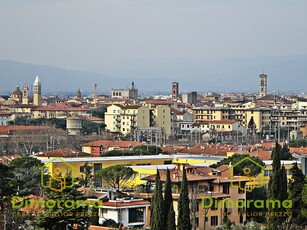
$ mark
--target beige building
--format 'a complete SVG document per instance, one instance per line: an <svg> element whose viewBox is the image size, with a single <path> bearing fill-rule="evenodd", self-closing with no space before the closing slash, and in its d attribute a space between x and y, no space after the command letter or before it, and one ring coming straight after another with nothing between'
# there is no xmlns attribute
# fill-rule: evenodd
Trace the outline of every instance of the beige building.
<svg viewBox="0 0 307 230"><path fill-rule="evenodd" d="M136 127L136 119L138 111L140 107L140 106L117 105L112 105L107 108L107 112L105 114L105 120L106 128L111 132L117 132L126 135L132 132L133 132Z"/></svg>
<svg viewBox="0 0 307 230"><path fill-rule="evenodd" d="M86 114L89 110L89 108L75 107L71 107L62 103L53 103L46 106L33 108L32 113L32 118L36 119L39 118L48 118L46 119L53 118L64 118L73 116L86 115L88 114Z"/></svg>
<svg viewBox="0 0 307 230"><path fill-rule="evenodd" d="M257 132L262 132L265 128L269 126L271 121L271 109L269 108L260 107L242 106L235 107L223 107L219 108L211 107L197 107L193 108L193 121L199 122L209 120L233 120L238 121L240 125L247 127L250 120L251 120L252 116L256 125Z"/></svg>
<svg viewBox="0 0 307 230"><path fill-rule="evenodd" d="M168 136L171 134L171 117L170 108L164 106L150 109L150 108L142 106L122 105L112 105L107 108L107 112L105 114L105 122L107 129L111 132L117 132L121 133L125 135L132 133L138 128L145 128L156 127L163 128Z"/></svg>

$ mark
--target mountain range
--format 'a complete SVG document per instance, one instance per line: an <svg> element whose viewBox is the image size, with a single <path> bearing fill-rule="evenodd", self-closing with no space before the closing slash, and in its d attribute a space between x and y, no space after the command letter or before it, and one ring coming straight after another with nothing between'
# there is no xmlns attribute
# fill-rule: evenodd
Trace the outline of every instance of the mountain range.
<svg viewBox="0 0 307 230"><path fill-rule="evenodd" d="M79 87L84 96L93 92L93 86L96 81L98 93L110 93L112 88L126 88L130 86L133 79L140 92L171 92L171 81L178 81L180 84L180 91L217 92L258 92L259 79L258 76L262 72L268 75L268 87L269 91L276 91L286 93L306 93L307 81L307 55L298 55L297 56L269 57L239 58L213 61L213 60L206 61L186 59L142 60L137 60L126 62L117 63L112 66L108 66L107 75L102 69L90 71L71 70L45 65L40 65L30 64L8 60L4 60L0 61L0 95L8 94L14 90L17 84L21 86L26 83L31 88L36 75L38 74L42 82L43 88L43 94L75 94Z"/></svg>

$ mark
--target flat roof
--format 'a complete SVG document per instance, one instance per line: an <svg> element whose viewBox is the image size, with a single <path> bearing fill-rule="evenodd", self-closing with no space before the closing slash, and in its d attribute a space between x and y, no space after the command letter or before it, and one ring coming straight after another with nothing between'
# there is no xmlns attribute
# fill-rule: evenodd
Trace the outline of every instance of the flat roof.
<svg viewBox="0 0 307 230"><path fill-rule="evenodd" d="M213 155L215 156L207 155L181 155L177 154L179 155L173 155L173 158L177 158L179 159L181 158L186 159L203 160L222 160L228 157L224 156L217 156Z"/></svg>
<svg viewBox="0 0 307 230"><path fill-rule="evenodd" d="M290 165L294 163L296 163L300 164L302 162L298 160L293 161L295 160L281 160L281 165L284 165L282 164L286 165ZM264 165L272 165L272 162L274 161L270 160L269 160L262 161L266 164Z"/></svg>
<svg viewBox="0 0 307 230"><path fill-rule="evenodd" d="M141 160L149 160L160 159L160 160L164 159L168 160L174 158L170 155L148 155L144 156L126 156L106 157L92 157L72 158L60 158L63 160L61 160L58 158L51 158L53 157L47 158L37 158L40 160L44 163L47 163L51 161L55 163L60 163L64 161L67 162L95 162L114 161L121 161L125 160L127 161L132 160L130 161Z"/></svg>
<svg viewBox="0 0 307 230"><path fill-rule="evenodd" d="M164 170L168 169L171 170L175 168L177 166L173 164L169 164L171 165L150 165L134 166L129 166L130 168L137 169L142 169L155 170L159 169L157 170Z"/></svg>

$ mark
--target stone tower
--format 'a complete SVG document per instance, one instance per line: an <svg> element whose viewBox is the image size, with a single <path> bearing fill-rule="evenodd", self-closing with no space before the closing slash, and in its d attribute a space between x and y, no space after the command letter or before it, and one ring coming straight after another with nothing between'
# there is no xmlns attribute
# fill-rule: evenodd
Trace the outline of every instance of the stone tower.
<svg viewBox="0 0 307 230"><path fill-rule="evenodd" d="M267 94L267 75L265 74L261 74L259 75L260 87L259 96L262 97L266 96Z"/></svg>
<svg viewBox="0 0 307 230"><path fill-rule="evenodd" d="M82 95L81 96L81 91L82 90L78 89L77 94L78 95L76 95L78 99L81 99Z"/></svg>
<svg viewBox="0 0 307 230"><path fill-rule="evenodd" d="M25 84L22 89L22 104L27 105L29 104L29 89L27 85Z"/></svg>
<svg viewBox="0 0 307 230"><path fill-rule="evenodd" d="M176 101L179 94L179 83L177 82L172 82L172 100L175 101Z"/></svg>
<svg viewBox="0 0 307 230"><path fill-rule="evenodd" d="M35 81L33 85L33 105L40 106L42 105L41 92L41 82L37 74Z"/></svg>

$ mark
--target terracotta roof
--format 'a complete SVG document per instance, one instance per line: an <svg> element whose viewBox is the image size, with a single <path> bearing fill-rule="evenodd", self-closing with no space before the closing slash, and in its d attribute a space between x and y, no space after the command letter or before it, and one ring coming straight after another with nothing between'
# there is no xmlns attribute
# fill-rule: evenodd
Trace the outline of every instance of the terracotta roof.
<svg viewBox="0 0 307 230"><path fill-rule="evenodd" d="M127 201L118 202L120 201L113 202L111 201L103 202L103 206L117 207L121 207L136 206L144 205L145 206L150 205L150 202L142 200L143 201L135 201L125 200Z"/></svg>
<svg viewBox="0 0 307 230"><path fill-rule="evenodd" d="M162 152L167 153L177 153L184 150L185 148L186 150L186 146L168 146L166 147L161 147Z"/></svg>
<svg viewBox="0 0 307 230"><path fill-rule="evenodd" d="M63 103L52 103L48 105L43 107L37 107L32 111L87 111L90 109L87 107L72 107L67 105Z"/></svg>
<svg viewBox="0 0 307 230"><path fill-rule="evenodd" d="M212 176L208 174L201 172L197 170L197 167L193 167L196 171L196 173L191 173L187 172L187 180L190 181L197 181L212 180L216 179L216 176ZM182 181L182 174L183 174L182 170L176 168L172 170L170 170L170 173L171 181L175 183L178 183ZM166 181L166 171L164 170L160 170L160 177L161 181ZM142 179L150 181L155 181L156 175L151 175L144 178Z"/></svg>
<svg viewBox="0 0 307 230"><path fill-rule="evenodd" d="M0 156L0 163L5 164L7 164L13 160L17 158L19 158L22 156L20 155L14 154L16 155L12 155Z"/></svg>
<svg viewBox="0 0 307 230"><path fill-rule="evenodd" d="M176 115L184 115L186 112L178 110L174 108L171 108L171 113L175 114Z"/></svg>
<svg viewBox="0 0 307 230"><path fill-rule="evenodd" d="M37 156L40 157L89 157L92 155L87 153L86 153L79 150L67 148L62 148L64 149L58 149L54 150L44 151L38 154Z"/></svg>
<svg viewBox="0 0 307 230"><path fill-rule="evenodd" d="M109 107L113 105L120 107L122 109L137 109L141 107L140 105L131 105L117 104L111 103L113 104L111 104L106 107Z"/></svg>
<svg viewBox="0 0 307 230"><path fill-rule="evenodd" d="M144 102L147 104L151 104L166 105L170 105L174 104L172 102L167 100L162 100L154 99L152 100L145 100Z"/></svg>
<svg viewBox="0 0 307 230"><path fill-rule="evenodd" d="M8 135L10 132L15 131L31 131L46 130L51 128L47 126L0 126L0 135Z"/></svg>
<svg viewBox="0 0 307 230"><path fill-rule="evenodd" d="M292 147L290 149L290 153L294 153L302 155L306 155L307 153L307 147L302 147L298 148Z"/></svg>
<svg viewBox="0 0 307 230"><path fill-rule="evenodd" d="M209 122L212 124L233 124L238 122L234 120L233 120L214 120Z"/></svg>
<svg viewBox="0 0 307 230"><path fill-rule="evenodd" d="M196 154L218 155L226 156L227 152L234 152L238 151L237 147L233 145L219 144L216 145L212 144L198 144L193 147L189 149L185 149L181 151L181 153Z"/></svg>
<svg viewBox="0 0 307 230"><path fill-rule="evenodd" d="M257 149L249 153L250 156L253 156L259 158L261 160L270 160L271 158L271 151L261 150L262 149Z"/></svg>
<svg viewBox="0 0 307 230"><path fill-rule="evenodd" d="M104 140L99 140L97 141L89 142L82 145L83 146L90 146L95 147L103 145L103 146L114 147L135 147L143 144L141 142L133 141L122 141Z"/></svg>
<svg viewBox="0 0 307 230"><path fill-rule="evenodd" d="M222 172L227 170L231 167L228 165L221 165L216 168L216 169Z"/></svg>

